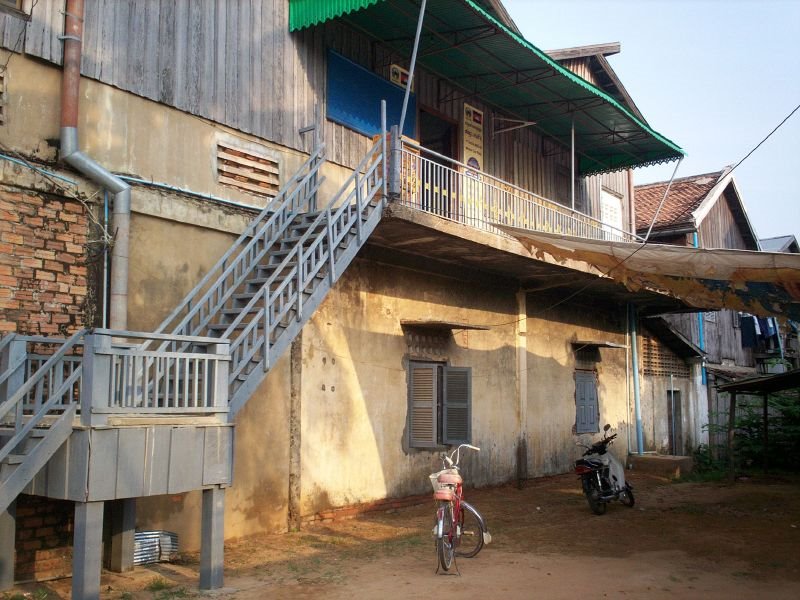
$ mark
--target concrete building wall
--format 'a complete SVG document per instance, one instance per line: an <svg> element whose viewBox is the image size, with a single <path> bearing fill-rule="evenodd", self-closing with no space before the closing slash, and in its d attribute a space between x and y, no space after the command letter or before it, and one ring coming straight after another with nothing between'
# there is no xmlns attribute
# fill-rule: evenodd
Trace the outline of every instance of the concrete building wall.
<svg viewBox="0 0 800 600"><path fill-rule="evenodd" d="M530 476L542 476L566 472L572 468L574 460L584 451L575 444L597 436L589 434L579 436L575 434L576 411L575 390L576 348L575 341L610 342L625 346L624 308L596 306L590 308L584 304L586 300L561 304L559 298L531 294L528 298L527 348L528 392L527 422ZM626 441L631 420L628 414L628 400L626 380L627 351L623 348L598 348L594 353L598 392L599 428L608 422L619 435L611 450L621 458L628 452Z"/></svg>

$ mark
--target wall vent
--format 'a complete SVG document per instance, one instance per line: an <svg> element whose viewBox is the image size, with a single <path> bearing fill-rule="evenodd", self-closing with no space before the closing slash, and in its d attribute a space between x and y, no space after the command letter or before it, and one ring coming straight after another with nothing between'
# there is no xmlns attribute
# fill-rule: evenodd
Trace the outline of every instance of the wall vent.
<svg viewBox="0 0 800 600"><path fill-rule="evenodd" d="M647 336L642 336L642 358L643 374L646 375L667 377L671 375L686 378L690 376L690 370L686 362L673 352L672 350L661 344L654 338Z"/></svg>
<svg viewBox="0 0 800 600"><path fill-rule="evenodd" d="M267 198L272 198L276 196L280 187L280 161L268 155L266 148L262 149L255 144L244 142L239 144L228 139L217 139L217 175L219 183L235 188L249 195L254 195Z"/></svg>

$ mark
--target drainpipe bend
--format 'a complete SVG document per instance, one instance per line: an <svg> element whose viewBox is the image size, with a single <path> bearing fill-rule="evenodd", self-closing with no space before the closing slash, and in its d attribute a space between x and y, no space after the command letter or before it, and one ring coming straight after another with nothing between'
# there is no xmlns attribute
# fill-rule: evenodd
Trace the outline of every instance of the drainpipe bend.
<svg viewBox="0 0 800 600"><path fill-rule="evenodd" d="M60 159L113 194L112 226L115 233L115 240L112 249L112 269L110 287L110 328L127 330L127 295L130 225L130 185L106 169L86 154L79 150L77 126L78 120L81 50L83 28L84 0L67 0L64 29L63 68L61 98Z"/></svg>

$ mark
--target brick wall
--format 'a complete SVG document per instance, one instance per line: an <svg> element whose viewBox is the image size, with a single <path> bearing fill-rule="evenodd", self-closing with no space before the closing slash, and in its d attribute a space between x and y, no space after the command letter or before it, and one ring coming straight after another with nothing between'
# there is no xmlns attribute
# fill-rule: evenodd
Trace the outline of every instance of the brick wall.
<svg viewBox="0 0 800 600"><path fill-rule="evenodd" d="M87 253L88 221L83 204L69 198L0 185L0 335L10 332L49 336L67 336L83 326L87 307ZM16 581L44 580L71 574L72 554L73 503L33 496L21 495L17 501L15 576Z"/></svg>
<svg viewBox="0 0 800 600"><path fill-rule="evenodd" d="M13 332L35 335L67 335L82 327L87 295L87 276L86 253L88 230L88 222L83 205L72 199L4 186L0 186L0 333Z"/></svg>
<svg viewBox="0 0 800 600"><path fill-rule="evenodd" d="M72 546L74 503L69 501L61 501L23 494L18 497L16 513L17 519L16 540L15 581L44 580L71 575L72 563Z"/></svg>

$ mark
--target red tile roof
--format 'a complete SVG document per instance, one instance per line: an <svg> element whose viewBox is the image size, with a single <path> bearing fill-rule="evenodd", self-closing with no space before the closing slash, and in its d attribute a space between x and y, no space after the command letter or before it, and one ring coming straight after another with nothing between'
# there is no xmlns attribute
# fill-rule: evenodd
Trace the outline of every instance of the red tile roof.
<svg viewBox="0 0 800 600"><path fill-rule="evenodd" d="M678 229L688 225L693 225L692 212L696 210L714 186L728 169L716 172L675 179L670 187L669 194L659 213L653 229L658 230ZM648 230L669 182L658 182L639 186L635 186L635 204L636 228L639 232Z"/></svg>

